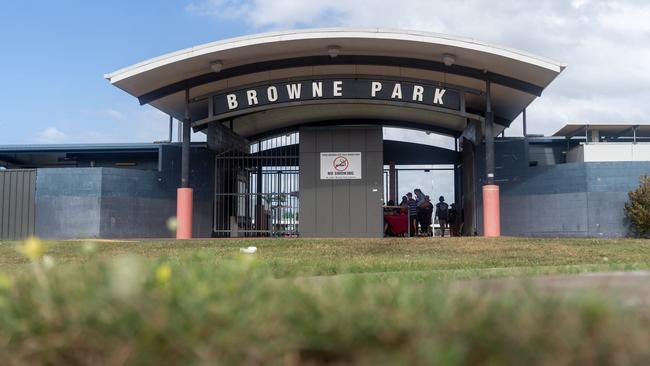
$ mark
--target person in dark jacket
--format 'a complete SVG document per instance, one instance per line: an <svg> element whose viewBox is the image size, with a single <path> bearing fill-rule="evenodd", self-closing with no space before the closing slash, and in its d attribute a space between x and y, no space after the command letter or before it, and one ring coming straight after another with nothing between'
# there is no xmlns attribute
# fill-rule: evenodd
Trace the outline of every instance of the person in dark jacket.
<svg viewBox="0 0 650 366"><path fill-rule="evenodd" d="M459 236L458 223L458 211L457 211L455 203L452 203L448 211L448 219L450 231L450 236L454 237Z"/></svg>
<svg viewBox="0 0 650 366"><path fill-rule="evenodd" d="M444 196L439 196L439 203L436 204L436 213L435 215L438 220L440 226L441 236L444 237L447 228L448 218L448 212L449 208L448 204L444 202Z"/></svg>
<svg viewBox="0 0 650 366"><path fill-rule="evenodd" d="M417 233L417 225L418 219L417 215L418 211L417 201L413 198L413 194L409 191L406 196L407 196L407 203L409 219L410 231L410 236L415 236Z"/></svg>
<svg viewBox="0 0 650 366"><path fill-rule="evenodd" d="M427 194L424 199L424 202L419 206L420 212L419 214L420 218L420 232L424 235L429 236L433 235L430 230L431 228L433 209L433 205L430 200L430 198Z"/></svg>

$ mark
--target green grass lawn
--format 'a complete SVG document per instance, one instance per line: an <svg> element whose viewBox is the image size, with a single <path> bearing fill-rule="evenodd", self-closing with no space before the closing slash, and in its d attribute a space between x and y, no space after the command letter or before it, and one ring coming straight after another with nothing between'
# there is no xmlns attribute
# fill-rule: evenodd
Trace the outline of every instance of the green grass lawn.
<svg viewBox="0 0 650 366"><path fill-rule="evenodd" d="M146 259L166 259L180 263L196 263L217 264L240 256L239 248L251 245L257 246L259 250L256 255L264 265L270 268L276 277L313 276L353 273L420 272L444 272L457 273L461 276L495 276L501 271L505 274L532 274L603 270L640 269L650 268L650 241L627 239L614 240L582 239L531 239L509 238L492 239L478 238L393 238L389 239L247 239L203 240L181 241L167 240L117 241L97 241L95 258L100 257L107 258L127 254L134 254ZM91 258L83 250L84 241L47 241L48 253L60 264L74 264L87 261ZM0 270L7 272L19 271L29 260L14 249L18 242L5 242L0 245Z"/></svg>
<svg viewBox="0 0 650 366"><path fill-rule="evenodd" d="M21 242L0 242L0 364L233 364L291 364L430 364L461 365L490 364L647 364L650 360L650 307L630 304L605 292L548 293L531 287L524 279L530 275L650 269L650 240L428 238L402 239L265 239L104 241L91 244L81 241L46 242L46 257L33 262L16 249ZM496 292L491 286L458 287L453 280L498 277L524 278L519 284ZM253 255L242 255L238 248L253 245L260 249Z"/></svg>

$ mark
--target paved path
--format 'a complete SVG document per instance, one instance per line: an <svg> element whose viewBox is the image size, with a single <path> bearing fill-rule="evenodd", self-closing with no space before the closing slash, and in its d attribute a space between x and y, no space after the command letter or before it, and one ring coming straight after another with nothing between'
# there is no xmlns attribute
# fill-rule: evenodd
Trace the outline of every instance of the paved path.
<svg viewBox="0 0 650 366"><path fill-rule="evenodd" d="M466 288L487 288L494 291L514 289L522 286L535 288L539 290L562 294L573 294L582 292L601 294L620 297L626 305L650 305L650 271L633 271L629 272L599 272L576 274L507 278L464 280L455 282L451 287Z"/></svg>

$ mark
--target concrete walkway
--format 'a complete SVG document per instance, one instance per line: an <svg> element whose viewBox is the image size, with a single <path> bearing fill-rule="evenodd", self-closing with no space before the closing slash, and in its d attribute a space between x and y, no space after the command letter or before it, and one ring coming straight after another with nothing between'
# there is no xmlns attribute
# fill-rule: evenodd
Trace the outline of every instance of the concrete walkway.
<svg viewBox="0 0 650 366"><path fill-rule="evenodd" d="M524 287L528 289L532 288L538 290L547 291L561 295L583 294L591 294L613 296L620 298L625 305L650 305L650 271L632 271L630 272L598 272L578 274L540 276L513 278L480 279L456 281L452 284L452 288L464 289L471 288L494 291L513 290Z"/></svg>

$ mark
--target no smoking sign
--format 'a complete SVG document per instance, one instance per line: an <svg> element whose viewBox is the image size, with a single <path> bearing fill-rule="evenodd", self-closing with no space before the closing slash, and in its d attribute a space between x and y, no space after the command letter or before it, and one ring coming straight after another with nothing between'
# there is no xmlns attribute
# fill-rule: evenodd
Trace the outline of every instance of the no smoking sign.
<svg viewBox="0 0 650 366"><path fill-rule="evenodd" d="M321 179L362 179L362 157L361 152L324 152L320 154L320 165Z"/></svg>
<svg viewBox="0 0 650 366"><path fill-rule="evenodd" d="M345 157L341 156L337 156L333 161L333 163L335 170L340 171L344 171L348 170L349 166L349 160Z"/></svg>

